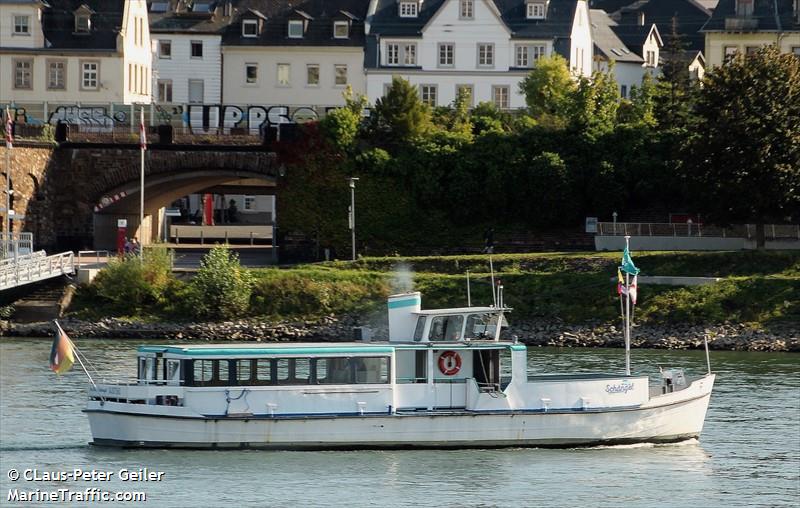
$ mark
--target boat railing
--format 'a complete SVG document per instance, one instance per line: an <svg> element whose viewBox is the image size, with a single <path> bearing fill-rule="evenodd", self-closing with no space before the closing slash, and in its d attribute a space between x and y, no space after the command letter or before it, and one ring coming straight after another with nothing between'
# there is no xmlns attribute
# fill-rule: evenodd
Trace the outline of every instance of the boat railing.
<svg viewBox="0 0 800 508"><path fill-rule="evenodd" d="M181 380L172 380L174 381L159 379L154 380L150 379L124 378L101 378L98 383L99 385L122 386L183 386L184 382Z"/></svg>

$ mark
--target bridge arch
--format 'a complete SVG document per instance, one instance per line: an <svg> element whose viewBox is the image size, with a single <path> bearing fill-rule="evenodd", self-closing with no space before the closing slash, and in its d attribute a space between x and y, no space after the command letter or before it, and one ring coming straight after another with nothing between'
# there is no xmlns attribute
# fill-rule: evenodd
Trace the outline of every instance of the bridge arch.
<svg viewBox="0 0 800 508"><path fill-rule="evenodd" d="M273 154L261 151L153 151L149 152L145 165L144 207L145 219L143 224L139 224L140 194L140 164L133 164L129 157L122 165L100 172L91 187L93 246L99 249L113 249L116 244L117 219L127 219L129 236L138 236L145 244L160 237L163 231L160 212L181 197L220 187L235 188L258 187L260 193L264 193L263 187L276 187L278 177Z"/></svg>

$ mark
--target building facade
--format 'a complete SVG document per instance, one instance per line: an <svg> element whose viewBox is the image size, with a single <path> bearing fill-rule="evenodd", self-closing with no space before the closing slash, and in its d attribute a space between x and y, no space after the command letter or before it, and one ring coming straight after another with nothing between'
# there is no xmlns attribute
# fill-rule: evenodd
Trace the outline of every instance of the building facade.
<svg viewBox="0 0 800 508"><path fill-rule="evenodd" d="M459 93L465 94L472 106L482 102L491 102L504 110L525 107L525 96L519 92L519 84L533 67L538 58L558 53L568 61L573 75L590 76L592 68L592 44L589 14L586 2L582 0L394 0L370 0L365 63L367 96L372 103L385 94L394 76L400 76L417 86L423 101L431 106L446 106L453 103Z"/></svg>
<svg viewBox="0 0 800 508"><path fill-rule="evenodd" d="M23 104L28 103L51 104L50 112L55 114L56 108L82 104L120 104L149 103L152 84L150 42L146 2L142 0L80 0L4 1L0 5L0 103Z"/></svg>
<svg viewBox="0 0 800 508"><path fill-rule="evenodd" d="M149 7L151 42L153 57L154 88L153 99L160 104L219 104L222 96L221 31L233 18L232 2L197 2L190 0L174 0L170 2L152 2Z"/></svg>
<svg viewBox="0 0 800 508"><path fill-rule="evenodd" d="M590 14L595 52L594 57L594 70L601 72L608 72L613 61L613 74L618 85L621 97L628 98L633 87L639 87L645 75L655 76L659 71L660 48L663 44L656 25L652 24L631 29L631 27L621 27L603 10L591 9ZM623 34L622 38L618 35L618 31ZM623 43L623 37L628 41Z"/></svg>
<svg viewBox="0 0 800 508"><path fill-rule="evenodd" d="M715 66L721 65L729 58L737 53L747 53L756 51L762 46L775 44L781 52L794 54L800 57L800 0L720 0L712 16L703 28L705 35L705 54L708 65Z"/></svg>
<svg viewBox="0 0 800 508"><path fill-rule="evenodd" d="M328 107L336 107L344 104L343 92L350 86L355 93L365 93L364 67L364 19L366 12L366 2L357 0L303 1L297 3L253 0L239 3L234 21L224 29L222 39L222 74L224 78L223 102L285 107L289 116L299 109L304 118L318 114Z"/></svg>

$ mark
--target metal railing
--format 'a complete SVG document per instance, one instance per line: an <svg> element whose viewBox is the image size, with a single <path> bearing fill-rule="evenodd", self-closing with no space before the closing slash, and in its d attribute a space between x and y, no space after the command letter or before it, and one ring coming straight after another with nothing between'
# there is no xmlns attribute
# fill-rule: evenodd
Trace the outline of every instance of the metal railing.
<svg viewBox="0 0 800 508"><path fill-rule="evenodd" d="M10 235L4 232L0 234L0 259L11 258L15 256L27 255L33 253L33 233L27 232L11 233Z"/></svg>
<svg viewBox="0 0 800 508"><path fill-rule="evenodd" d="M71 251L49 256L36 256L0 266L0 290L6 289L47 279L75 273L74 255Z"/></svg>
<svg viewBox="0 0 800 508"><path fill-rule="evenodd" d="M661 236L684 237L700 237L741 238L754 239L756 235L756 225L751 224L735 225L728 227L721 227L696 223L650 223L598 222L597 235L614 236ZM765 228L765 236L767 240L800 240L800 225L787 225L767 224Z"/></svg>
<svg viewBox="0 0 800 508"><path fill-rule="evenodd" d="M85 264L91 264L92 262L97 265L100 265L102 263L107 263L110 255L108 250L89 250L85 251L78 251L77 256L77 266L79 267ZM101 261L102 258L105 261Z"/></svg>

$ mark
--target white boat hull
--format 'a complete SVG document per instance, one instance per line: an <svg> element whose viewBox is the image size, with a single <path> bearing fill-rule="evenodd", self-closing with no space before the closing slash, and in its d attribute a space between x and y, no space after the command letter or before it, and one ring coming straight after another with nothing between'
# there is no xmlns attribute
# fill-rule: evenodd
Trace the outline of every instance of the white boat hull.
<svg viewBox="0 0 800 508"><path fill-rule="evenodd" d="M567 447L646 442L671 442L700 437L714 379L712 374L700 390L691 388L655 397L647 403L635 408L564 411L452 411L334 416L277 417L263 416L239 416L217 417L159 415L121 411L123 404L107 403L101 407L87 409L93 436L93 443L99 445L134 447L307 449L494 447L527 446Z"/></svg>

